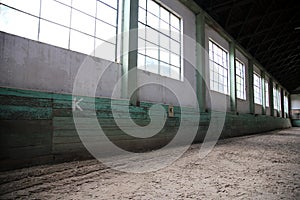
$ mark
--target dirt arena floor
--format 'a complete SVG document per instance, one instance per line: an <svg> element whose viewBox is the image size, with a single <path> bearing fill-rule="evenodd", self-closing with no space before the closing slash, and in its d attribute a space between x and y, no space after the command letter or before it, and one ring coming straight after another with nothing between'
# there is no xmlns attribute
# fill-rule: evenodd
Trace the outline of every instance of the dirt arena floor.
<svg viewBox="0 0 300 200"><path fill-rule="evenodd" d="M155 172L139 174L132 174L109 169L95 160L82 161L34 167L0 173L0 199L265 199L300 199L300 127L291 129L271 132L257 135L221 140L209 155L203 159L199 159L199 144L192 145L190 149L183 156L170 166Z"/></svg>

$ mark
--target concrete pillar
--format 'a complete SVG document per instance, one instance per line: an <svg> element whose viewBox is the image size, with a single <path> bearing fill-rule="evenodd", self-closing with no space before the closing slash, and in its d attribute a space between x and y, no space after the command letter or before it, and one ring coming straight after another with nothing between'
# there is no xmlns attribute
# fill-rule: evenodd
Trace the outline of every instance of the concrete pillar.
<svg viewBox="0 0 300 200"><path fill-rule="evenodd" d="M261 80L262 96L262 114L265 115L266 115L266 96L265 81L265 73L262 69L261 71Z"/></svg>
<svg viewBox="0 0 300 200"><path fill-rule="evenodd" d="M197 91L197 96L200 112L205 112L206 108L206 84L204 80L205 80L206 73L205 68L205 18L203 13L199 13L196 17L196 38L197 44L196 48L197 53L196 60L197 73L196 71Z"/></svg>
<svg viewBox="0 0 300 200"><path fill-rule="evenodd" d="M249 67L248 65L248 71L249 85L248 89L249 95L249 112L252 114L254 114L255 110L254 109L254 93L253 76L253 61L250 59L249 59L248 63Z"/></svg>
<svg viewBox="0 0 300 200"><path fill-rule="evenodd" d="M136 105L138 97L137 96L137 92L133 92L137 87L137 60L138 38L138 34L137 30L138 26L138 0L124 0L123 5L122 14L123 22L122 31L123 35L122 36L122 56L121 60L122 64L122 77L123 75L122 84L122 89L121 93L123 98L130 98L130 105Z"/></svg>
<svg viewBox="0 0 300 200"><path fill-rule="evenodd" d="M269 98L270 110L271 116L275 116L274 113L275 115L274 108L274 101L273 86L273 81L270 77L269 84L269 92L270 94Z"/></svg>
<svg viewBox="0 0 300 200"><path fill-rule="evenodd" d="M236 70L235 53L235 46L234 42L230 42L229 45L229 58L230 76L230 103L231 111L234 113L236 113L237 109L237 100L236 83Z"/></svg>

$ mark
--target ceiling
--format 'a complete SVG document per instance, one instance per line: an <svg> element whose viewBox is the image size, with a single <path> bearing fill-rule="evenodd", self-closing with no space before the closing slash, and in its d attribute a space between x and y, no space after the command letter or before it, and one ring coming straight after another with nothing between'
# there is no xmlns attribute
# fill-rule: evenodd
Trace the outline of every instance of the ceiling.
<svg viewBox="0 0 300 200"><path fill-rule="evenodd" d="M211 16L215 20L244 48L249 51L251 55L257 59L260 64L291 93L296 93L300 92L300 2L287 0L195 0L195 2Z"/></svg>

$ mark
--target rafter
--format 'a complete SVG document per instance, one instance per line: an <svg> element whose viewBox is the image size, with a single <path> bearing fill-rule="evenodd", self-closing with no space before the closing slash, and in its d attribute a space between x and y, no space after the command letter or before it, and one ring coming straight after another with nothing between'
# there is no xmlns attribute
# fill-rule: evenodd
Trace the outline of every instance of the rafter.
<svg viewBox="0 0 300 200"><path fill-rule="evenodd" d="M275 47L268 51L268 53L271 53L277 50L278 49L284 48L288 49L290 46L291 45L298 45L300 41L300 38L295 41L291 41L286 43L284 43ZM264 55L265 51L263 49L262 51L257 53L256 56L259 57L262 55Z"/></svg>
<svg viewBox="0 0 300 200"><path fill-rule="evenodd" d="M254 8L254 7L253 3L252 5L248 12L245 20L244 23L243 23L239 33L238 33L237 37L238 39L241 34L241 32L242 34L246 25L245 21L246 23L248 21L251 14Z"/></svg>
<svg viewBox="0 0 300 200"><path fill-rule="evenodd" d="M266 51L266 52L262 57L263 60L264 58L267 54L267 51L269 51L275 43L276 42L280 39L282 38L278 36L277 37L271 44ZM292 37L291 33L289 36L284 38L284 40L281 40L281 43L284 43Z"/></svg>

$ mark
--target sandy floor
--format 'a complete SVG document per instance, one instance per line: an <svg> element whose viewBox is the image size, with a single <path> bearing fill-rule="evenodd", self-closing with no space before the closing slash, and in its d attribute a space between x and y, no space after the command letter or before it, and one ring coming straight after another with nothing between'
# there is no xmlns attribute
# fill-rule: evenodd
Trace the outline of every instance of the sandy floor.
<svg viewBox="0 0 300 200"><path fill-rule="evenodd" d="M194 145L178 160L170 166L155 172L140 174L131 174L108 169L95 160L84 161L42 166L0 173L0 199L20 198L29 199L146 199L270 199L300 199L300 127L287 130L277 131L258 135L222 140L206 158L199 160L199 144Z"/></svg>

